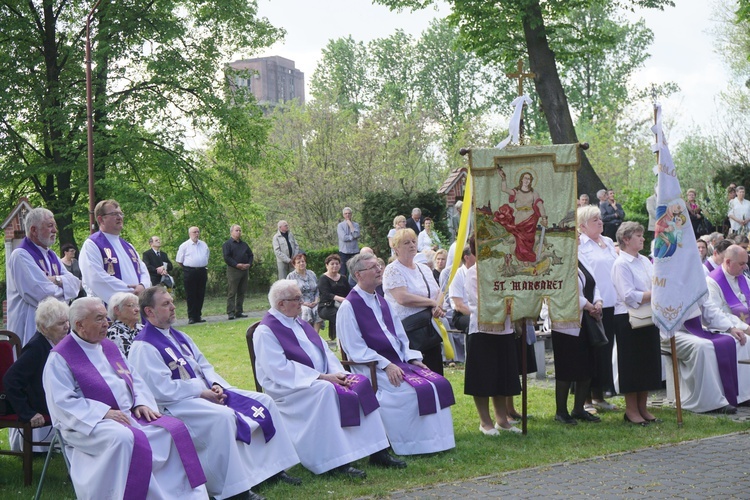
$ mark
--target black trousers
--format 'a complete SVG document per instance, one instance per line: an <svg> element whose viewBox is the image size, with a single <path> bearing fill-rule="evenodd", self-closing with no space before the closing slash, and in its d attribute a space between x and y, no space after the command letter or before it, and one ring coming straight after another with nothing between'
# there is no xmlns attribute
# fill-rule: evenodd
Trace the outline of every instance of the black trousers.
<svg viewBox="0 0 750 500"><path fill-rule="evenodd" d="M186 293L187 309L188 319L199 320L201 319L207 281L207 268L198 268L183 266L184 285Z"/></svg>

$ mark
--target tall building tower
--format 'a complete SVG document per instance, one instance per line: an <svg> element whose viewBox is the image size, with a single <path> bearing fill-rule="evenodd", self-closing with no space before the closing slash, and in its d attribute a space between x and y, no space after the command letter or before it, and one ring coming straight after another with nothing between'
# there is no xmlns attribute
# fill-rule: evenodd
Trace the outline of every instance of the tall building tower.
<svg viewBox="0 0 750 500"><path fill-rule="evenodd" d="M230 76L232 80L230 84L239 89L246 89L253 93L259 104L266 109L273 109L277 104L296 99L300 104L304 104L304 73L295 68L294 61L278 56L271 56L235 61L228 64L229 68L236 70Z"/></svg>

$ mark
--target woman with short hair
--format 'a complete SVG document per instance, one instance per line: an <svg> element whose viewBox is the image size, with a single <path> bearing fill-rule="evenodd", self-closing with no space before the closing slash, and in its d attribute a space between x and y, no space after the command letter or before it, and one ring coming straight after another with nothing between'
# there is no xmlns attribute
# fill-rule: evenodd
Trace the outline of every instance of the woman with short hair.
<svg viewBox="0 0 750 500"><path fill-rule="evenodd" d="M651 302L651 286L653 274L653 267L649 259L639 253L643 249L644 239L644 227L635 222L624 222L618 229L616 236L620 247L620 253L612 268L611 277L617 294L614 315L618 352L618 377L620 392L624 394L626 406L624 420L630 423L643 426L660 421L648 411L647 404L648 391L660 389L661 385L661 363L659 330L654 325L633 329L629 321L629 310Z"/></svg>
<svg viewBox="0 0 750 500"><path fill-rule="evenodd" d="M318 288L320 296L320 303L318 308L318 312L321 318L329 321L328 331L329 339L333 341L337 338L336 331L336 315L340 305L351 290L347 277L340 273L341 262L338 254L331 254L325 258L326 272L321 275L318 281Z"/></svg>
<svg viewBox="0 0 750 500"><path fill-rule="evenodd" d="M414 262L414 258L417 254L417 237L413 229L398 229L393 239L396 259L385 268L383 275L383 287L386 299L393 309L398 319L402 321L412 348L422 352L424 364L437 373L443 374L441 347L442 340L431 318L441 318L446 314L438 302L439 298L439 288L428 266Z"/></svg>
<svg viewBox="0 0 750 500"><path fill-rule="evenodd" d="M292 280L296 281L302 293L302 311L300 316L302 320L306 321L313 326L317 333L321 330L323 322L320 318L318 312L318 305L320 301L318 286L318 281L315 273L306 268L306 255L302 253L293 256L292 263L295 270L288 274L286 279Z"/></svg>
<svg viewBox="0 0 750 500"><path fill-rule="evenodd" d="M397 230L405 228L406 223L406 219L404 215L399 215L394 218L393 223L393 228L389 232L387 236L388 240L389 247L391 250L391 256L395 256L393 241L393 237L395 236Z"/></svg>
<svg viewBox="0 0 750 500"><path fill-rule="evenodd" d="M112 295L107 305L108 309L108 315L112 323L107 331L107 337L116 344L125 357L127 357L131 346L134 339L144 326L140 322L139 298L135 294L124 292L119 292Z"/></svg>

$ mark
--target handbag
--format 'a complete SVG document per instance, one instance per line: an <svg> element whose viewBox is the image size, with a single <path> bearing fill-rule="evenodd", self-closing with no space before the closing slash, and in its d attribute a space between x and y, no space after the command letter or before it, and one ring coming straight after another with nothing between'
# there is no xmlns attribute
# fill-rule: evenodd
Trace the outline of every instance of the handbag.
<svg viewBox="0 0 750 500"><path fill-rule="evenodd" d="M629 320L632 329L637 329L655 325L654 324L652 314L652 310L650 302L642 303L638 308L628 308Z"/></svg>
<svg viewBox="0 0 750 500"><path fill-rule="evenodd" d="M589 344L593 347L601 347L606 345L610 342L607 337L601 320L593 317L586 311L584 311L582 317L582 325L587 329Z"/></svg>
<svg viewBox="0 0 750 500"><path fill-rule="evenodd" d="M402 324L409 340L410 348L421 351L428 350L437 346L442 342L441 337L432 325L432 313L431 308L427 308L419 312L411 315L402 320Z"/></svg>
<svg viewBox="0 0 750 500"><path fill-rule="evenodd" d="M15 413L7 398L5 393L0 393L0 416L4 416L11 415Z"/></svg>

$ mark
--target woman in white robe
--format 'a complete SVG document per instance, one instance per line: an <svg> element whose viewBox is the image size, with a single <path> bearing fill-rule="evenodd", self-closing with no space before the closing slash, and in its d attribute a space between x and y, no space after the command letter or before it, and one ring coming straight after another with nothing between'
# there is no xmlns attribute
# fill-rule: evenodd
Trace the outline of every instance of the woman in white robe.
<svg viewBox="0 0 750 500"><path fill-rule="evenodd" d="M53 350L44 369L43 380L50 414L55 427L61 430L71 465L70 474L78 499L122 499L130 466L134 436L122 423L104 417L110 409L108 405L84 397L65 359ZM142 426L131 417L129 424L145 433L151 447L153 464L147 498L198 498L205 499L208 495L203 485L193 489L188 482L184 468L171 435L163 428L151 425ZM148 388L137 374L128 366L132 376L136 399L134 400L125 382L114 370L105 356L99 343L94 344L84 341L75 334L71 334L110 388L119 406L126 414L133 408L143 405L155 410L156 404Z"/></svg>
<svg viewBox="0 0 750 500"><path fill-rule="evenodd" d="M274 309L268 311L285 326L292 329L300 345L313 362L314 368L288 360L280 343L270 328L264 325L258 327L253 338L256 355L256 375L265 392L275 400L303 466L317 475L383 450L389 446L380 412L376 410L365 416L360 407L360 426L341 427L338 400L336 390L330 382L319 379L320 375L345 372L340 362L324 343L325 354L315 347L294 319Z"/></svg>

